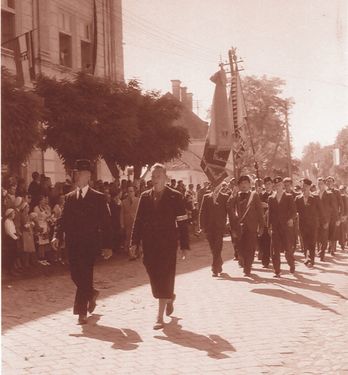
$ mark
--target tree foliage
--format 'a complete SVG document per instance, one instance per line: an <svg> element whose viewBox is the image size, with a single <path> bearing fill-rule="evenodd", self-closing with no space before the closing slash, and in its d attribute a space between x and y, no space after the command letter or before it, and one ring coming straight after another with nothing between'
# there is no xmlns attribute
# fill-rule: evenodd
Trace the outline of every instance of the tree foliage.
<svg viewBox="0 0 348 375"><path fill-rule="evenodd" d="M345 126L338 134L336 140L335 145L340 151L340 165L335 167L335 172L342 181L347 184L348 182L348 126Z"/></svg>
<svg viewBox="0 0 348 375"><path fill-rule="evenodd" d="M9 164L11 168L17 168L18 164L22 163L28 158L34 147L40 140L40 128L39 124L43 116L44 109L42 102L39 97L32 92L28 91L21 87L17 87L15 77L9 73L6 69L2 67L2 75L1 82L2 86L1 95L1 102L2 106L1 117L2 144L1 153L3 163Z"/></svg>
<svg viewBox="0 0 348 375"><path fill-rule="evenodd" d="M286 124L285 118L286 110L290 110L294 103L291 99L285 99L280 97L285 82L278 78L248 76L243 79L242 85L248 116L248 122L251 134L247 131L247 136L254 143L255 153L255 158L258 163L261 176L276 174L286 175L288 166L287 147ZM248 150L244 156L244 169L248 172L254 172L254 159L249 142ZM295 173L298 168L297 163L292 160L292 168Z"/></svg>
<svg viewBox="0 0 348 375"><path fill-rule="evenodd" d="M188 146L189 138L186 129L172 124L173 120L179 116L181 110L174 101L161 96L155 92L149 92L143 93L137 81L131 81L127 84L110 82L84 74L78 74L73 81L58 81L52 78L42 77L37 83L36 92L43 97L47 108L45 145L55 149L62 159L67 167L70 167L76 158L87 158L93 161L104 158L113 174L116 174L115 164L122 166L133 165L139 170L143 166L157 162L164 162L178 156Z"/></svg>

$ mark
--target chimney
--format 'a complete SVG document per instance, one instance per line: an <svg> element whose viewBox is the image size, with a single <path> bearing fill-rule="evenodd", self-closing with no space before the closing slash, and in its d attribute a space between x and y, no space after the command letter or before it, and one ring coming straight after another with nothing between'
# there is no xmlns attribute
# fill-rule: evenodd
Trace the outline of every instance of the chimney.
<svg viewBox="0 0 348 375"><path fill-rule="evenodd" d="M172 92L173 96L179 100L180 100L180 95L181 91L180 89L181 81L179 80L171 80L172 84Z"/></svg>
<svg viewBox="0 0 348 375"><path fill-rule="evenodd" d="M193 110L193 93L187 93L186 96L186 102L185 104L190 111L192 112Z"/></svg>
<svg viewBox="0 0 348 375"><path fill-rule="evenodd" d="M181 102L185 105L186 105L187 95L187 87L181 87L180 90Z"/></svg>

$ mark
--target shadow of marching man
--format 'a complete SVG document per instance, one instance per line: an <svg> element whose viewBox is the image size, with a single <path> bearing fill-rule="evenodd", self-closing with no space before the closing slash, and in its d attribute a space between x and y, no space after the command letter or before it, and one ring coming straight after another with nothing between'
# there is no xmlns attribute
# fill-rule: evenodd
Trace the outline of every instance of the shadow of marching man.
<svg viewBox="0 0 348 375"><path fill-rule="evenodd" d="M102 315L94 314L88 318L88 325L82 325L82 333L78 334L71 334L68 336L79 337L84 337L104 341L113 343L112 348L115 349L125 350L125 351L137 349L139 345L137 344L143 341L140 336L136 331L126 328L117 328L96 324L100 319Z"/></svg>
<svg viewBox="0 0 348 375"><path fill-rule="evenodd" d="M183 330L181 325L178 324L180 319L182 318L172 317L171 322L164 327L163 332L166 336L153 336L156 338L161 340L168 341L181 346L189 348L193 348L201 351L205 351L209 357L216 359L221 359L228 358L231 357L223 352L235 352L236 350L228 341L222 338L218 335L204 335L195 333L187 330Z"/></svg>

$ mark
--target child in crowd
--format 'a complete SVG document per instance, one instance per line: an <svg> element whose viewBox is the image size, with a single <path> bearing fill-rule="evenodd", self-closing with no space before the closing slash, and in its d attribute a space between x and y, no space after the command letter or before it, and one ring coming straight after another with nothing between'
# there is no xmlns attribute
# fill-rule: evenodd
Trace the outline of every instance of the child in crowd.
<svg viewBox="0 0 348 375"><path fill-rule="evenodd" d="M65 200L65 195L61 193L58 199L58 203L53 207L52 212L52 224L55 225L61 216L63 211ZM55 259L59 261L61 264L65 264L67 261L67 257L65 249L65 243L64 238L63 240L59 242L58 248L56 250Z"/></svg>
<svg viewBox="0 0 348 375"><path fill-rule="evenodd" d="M37 264L36 256L36 252L34 238L34 233L35 223L30 215L35 214L37 218L37 214L34 213L29 214L29 204L25 201L22 211L21 220L22 218L22 231L23 251L23 255L24 267L27 268L31 265L33 266Z"/></svg>
<svg viewBox="0 0 348 375"><path fill-rule="evenodd" d="M51 219L51 211L47 203L47 198L41 195L39 199L39 204L34 208L34 212L38 215L38 219L37 217L39 227L38 240L38 253L39 263L45 266L50 265L50 264L47 260L48 253L50 249L50 232L49 234L50 228L49 223Z"/></svg>

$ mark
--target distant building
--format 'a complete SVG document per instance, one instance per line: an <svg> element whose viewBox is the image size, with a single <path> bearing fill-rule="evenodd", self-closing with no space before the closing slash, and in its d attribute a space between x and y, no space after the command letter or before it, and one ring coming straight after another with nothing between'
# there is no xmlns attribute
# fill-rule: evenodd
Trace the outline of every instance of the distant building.
<svg viewBox="0 0 348 375"><path fill-rule="evenodd" d="M76 72L85 71L100 77L104 77L114 81L124 81L124 70L122 36L122 9L121 0L2 0L1 10L2 32L2 46L1 50L2 64L13 73L18 73L18 65L16 70L14 39L27 33L34 56L33 62L36 74L44 74L52 77L63 78L73 77ZM22 167L22 175L29 181L32 172L37 171L51 177L53 183L65 180L65 170L58 156L54 150L50 149L45 152L37 149L32 154L27 163ZM98 178L104 178L110 176L105 163L101 162L98 166ZM23 62L24 79L29 75ZM24 81L27 88L32 86L29 79Z"/></svg>

